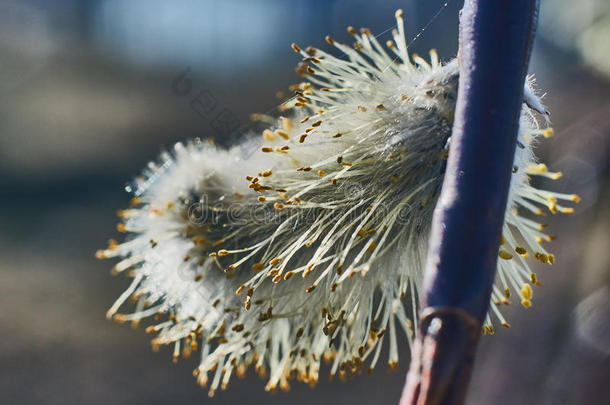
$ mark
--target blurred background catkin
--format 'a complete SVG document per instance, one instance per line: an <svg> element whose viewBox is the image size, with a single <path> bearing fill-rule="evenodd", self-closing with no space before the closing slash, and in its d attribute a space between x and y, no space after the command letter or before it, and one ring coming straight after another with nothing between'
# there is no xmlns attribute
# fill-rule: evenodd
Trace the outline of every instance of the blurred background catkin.
<svg viewBox="0 0 610 405"><path fill-rule="evenodd" d="M389 372L379 366L370 377L360 376L344 383L327 381L327 370L322 371L320 385L313 390L297 382L290 393L266 394L263 382L250 372L244 381L235 380L211 401L190 375L198 360L186 359L173 366L169 350L153 353L142 327L137 330L105 320L105 312L129 281L108 276L111 263L94 260L93 253L111 236L117 237L115 211L129 204L123 187L163 148L194 137L214 137L219 144L228 145L247 129L250 113L273 111L279 102L275 92L301 80L292 69L300 59L290 49L290 42L327 48L324 35L352 44L345 26L367 27L377 34L391 28L395 8L405 10L410 49L422 54L435 47L444 61L454 57L457 47L458 12L462 1L389 0L382 2L359 0L178 0L170 2L159 0L0 0L0 403L5 404L231 404L241 402L268 404L364 404L397 403L409 361L405 338L399 371ZM564 177L552 184L552 190L579 194L583 199L572 216L548 216L549 230L559 238L549 246L556 256L555 266L534 265L543 285L534 290L534 305L529 311L515 304L504 312L513 328L482 338L469 395L469 404L569 404L610 403L610 170L610 3L606 0L542 0L540 23L531 66L550 112L556 136L542 142L537 152L550 169L564 172Z"/></svg>

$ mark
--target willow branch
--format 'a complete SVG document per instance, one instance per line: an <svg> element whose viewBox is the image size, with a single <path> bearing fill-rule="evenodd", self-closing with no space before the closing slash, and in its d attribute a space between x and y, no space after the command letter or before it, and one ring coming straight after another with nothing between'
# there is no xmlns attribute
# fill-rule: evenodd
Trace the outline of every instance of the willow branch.
<svg viewBox="0 0 610 405"><path fill-rule="evenodd" d="M466 0L460 20L460 82L448 164L442 189L434 214L430 244L426 266L418 337L413 348L411 364L400 405L463 404L466 393L476 348L490 299L507 200L523 95L523 89L532 47L538 11L538 0Z"/></svg>

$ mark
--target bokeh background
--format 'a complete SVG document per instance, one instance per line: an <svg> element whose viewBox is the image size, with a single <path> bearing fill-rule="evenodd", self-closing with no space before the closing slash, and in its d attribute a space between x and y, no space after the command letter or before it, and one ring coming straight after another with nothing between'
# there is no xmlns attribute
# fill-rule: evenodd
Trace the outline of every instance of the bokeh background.
<svg viewBox="0 0 610 405"><path fill-rule="evenodd" d="M258 377L234 378L228 390L211 399L195 383L190 371L197 366L195 358L172 365L167 349L153 354L143 328L136 330L104 320L106 310L129 282L109 275L110 262L94 260L93 253L111 237L117 237L115 212L130 200L123 186L166 146L194 137L215 137L220 144L229 144L247 127L250 113L273 111L278 102L275 94L300 78L292 71L299 58L289 48L291 42L325 47L323 36L331 32L336 39L349 42L346 25L367 26L376 34L391 28L395 8L404 8L412 50L423 53L433 46L445 60L456 55L458 11L463 1L408 0L376 2L369 0L174 0L0 0L0 404L223 404L244 403L277 404L363 404L398 403L409 357L402 356L399 371L389 372L379 365L371 377L361 376L344 383L322 381L315 390L295 383L291 393L268 394ZM559 236L551 247L558 259L556 265L535 267L544 285L536 290L533 309L508 308L512 328L481 339L468 404L567 404L610 403L610 243L610 185L608 157L610 150L610 3L606 0L542 0L540 25L531 66L549 108L556 136L540 144L539 153L552 169L563 171L564 177L551 186L556 190L579 194L583 199L573 216L548 218L551 231ZM204 110L191 101L199 96L215 101ZM176 89L175 80L186 74L192 87Z"/></svg>

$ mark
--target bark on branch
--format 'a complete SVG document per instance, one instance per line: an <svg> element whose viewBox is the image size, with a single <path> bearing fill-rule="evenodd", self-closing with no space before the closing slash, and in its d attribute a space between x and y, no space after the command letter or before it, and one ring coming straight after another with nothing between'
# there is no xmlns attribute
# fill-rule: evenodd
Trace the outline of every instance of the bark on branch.
<svg viewBox="0 0 610 405"><path fill-rule="evenodd" d="M496 271L498 251L506 206L523 96L523 88L529 62L538 13L538 0L466 0L460 20L460 82L448 164L440 197L434 213L432 232L426 266L419 332L413 350L411 364L400 405L464 404L476 348L489 302Z"/></svg>

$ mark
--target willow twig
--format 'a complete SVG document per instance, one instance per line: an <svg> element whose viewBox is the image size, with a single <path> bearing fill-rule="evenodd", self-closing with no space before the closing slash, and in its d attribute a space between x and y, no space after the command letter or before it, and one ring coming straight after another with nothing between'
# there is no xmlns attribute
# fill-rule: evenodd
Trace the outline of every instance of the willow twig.
<svg viewBox="0 0 610 405"><path fill-rule="evenodd" d="M427 260L418 337L414 346L410 368L400 405L460 404L464 402L476 348L489 302L496 271L498 250L506 206L523 96L523 88L531 52L538 11L538 0L466 0L460 20L460 82L448 164L441 195L435 210L429 251Z"/></svg>

